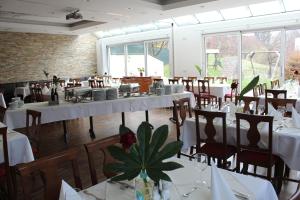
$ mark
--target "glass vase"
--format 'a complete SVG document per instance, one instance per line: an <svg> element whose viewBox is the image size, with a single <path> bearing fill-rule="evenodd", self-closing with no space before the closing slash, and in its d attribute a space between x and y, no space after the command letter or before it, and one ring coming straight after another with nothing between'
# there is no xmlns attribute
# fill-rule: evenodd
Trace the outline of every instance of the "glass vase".
<svg viewBox="0 0 300 200"><path fill-rule="evenodd" d="M150 179L145 171L143 172L141 172L138 177L135 178L135 199L138 200L153 200L153 193L154 181Z"/></svg>

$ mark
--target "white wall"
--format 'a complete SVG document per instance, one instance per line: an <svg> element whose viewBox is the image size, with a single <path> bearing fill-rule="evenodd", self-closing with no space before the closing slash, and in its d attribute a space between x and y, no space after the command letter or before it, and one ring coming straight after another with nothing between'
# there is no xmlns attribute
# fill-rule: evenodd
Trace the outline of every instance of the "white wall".
<svg viewBox="0 0 300 200"><path fill-rule="evenodd" d="M199 75L195 70L194 65L197 64L203 67L205 66L204 56L202 51L203 49L203 35L205 34L229 32L246 31L266 29L299 28L300 26L300 11L295 12L290 12L279 14L255 17L210 23L189 26L181 27L174 27L174 70L173 75L184 76ZM98 69L105 69L99 72L107 71L107 63L106 46L114 44L125 43L163 38L170 38L170 62L172 66L172 29L163 29L159 30L137 33L100 39L99 40L99 45L101 45L102 52L98 56L99 60L103 60L99 64Z"/></svg>

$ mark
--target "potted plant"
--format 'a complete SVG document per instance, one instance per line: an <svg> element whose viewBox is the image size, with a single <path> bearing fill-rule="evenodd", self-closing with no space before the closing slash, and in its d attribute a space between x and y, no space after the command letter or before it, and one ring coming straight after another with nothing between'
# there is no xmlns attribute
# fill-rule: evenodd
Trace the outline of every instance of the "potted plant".
<svg viewBox="0 0 300 200"><path fill-rule="evenodd" d="M141 77L143 76L143 73L145 69L143 68L145 67L139 67L141 68L137 68L139 72Z"/></svg>
<svg viewBox="0 0 300 200"><path fill-rule="evenodd" d="M195 65L195 68L197 72L198 72L200 77L198 78L201 78L202 72L202 70L200 66L199 65Z"/></svg>
<svg viewBox="0 0 300 200"><path fill-rule="evenodd" d="M122 148L117 146L111 146L107 148L110 153L118 162L106 165L105 170L119 175L112 178L112 181L130 180L135 179L135 195L137 199L152 200L152 193L154 184L158 184L160 180L171 181L170 177L164 172L184 167L176 162L168 161L170 162L164 162L164 160L172 157L178 153L182 146L182 141L174 141L163 146L168 136L168 126L164 125L156 129L152 135L151 123L146 122L142 122L137 131L137 142L131 145L130 149L126 151Z"/></svg>

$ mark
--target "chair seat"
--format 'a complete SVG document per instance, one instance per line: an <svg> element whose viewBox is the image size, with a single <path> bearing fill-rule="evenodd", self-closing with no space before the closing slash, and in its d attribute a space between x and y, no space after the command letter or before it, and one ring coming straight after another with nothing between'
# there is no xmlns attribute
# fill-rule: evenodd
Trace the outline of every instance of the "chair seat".
<svg viewBox="0 0 300 200"><path fill-rule="evenodd" d="M225 94L225 97L233 97L234 95L233 96L230 92L229 94Z"/></svg>
<svg viewBox="0 0 300 200"><path fill-rule="evenodd" d="M237 154L237 160L238 158L240 162L254 165L268 168L269 160L268 155L267 153L250 151L249 150L245 150ZM278 156L274 155L272 155L272 161L271 165L273 165L280 161Z"/></svg>
<svg viewBox="0 0 300 200"><path fill-rule="evenodd" d="M211 157L215 158L226 159L230 157L236 153L236 148L232 146L228 145L226 147L222 144L218 143L212 143L208 144L209 143L205 144L200 148L200 153L204 153Z"/></svg>
<svg viewBox="0 0 300 200"><path fill-rule="evenodd" d="M202 93L198 96L200 96L200 98L218 98L216 96L206 93Z"/></svg>

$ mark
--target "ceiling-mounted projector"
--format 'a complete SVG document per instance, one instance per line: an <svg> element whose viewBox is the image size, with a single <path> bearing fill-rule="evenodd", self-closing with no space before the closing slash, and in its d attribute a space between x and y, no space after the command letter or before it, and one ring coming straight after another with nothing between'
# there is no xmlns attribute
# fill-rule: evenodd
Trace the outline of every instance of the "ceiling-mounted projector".
<svg viewBox="0 0 300 200"><path fill-rule="evenodd" d="M66 20L73 19L82 19L83 17L81 13L78 12L81 10L77 9L79 10L76 10L66 15Z"/></svg>

